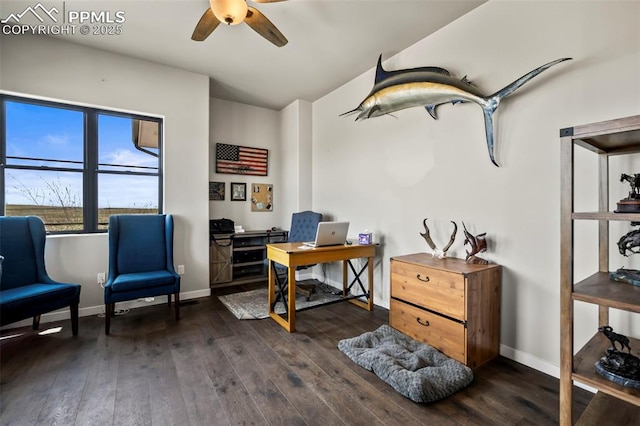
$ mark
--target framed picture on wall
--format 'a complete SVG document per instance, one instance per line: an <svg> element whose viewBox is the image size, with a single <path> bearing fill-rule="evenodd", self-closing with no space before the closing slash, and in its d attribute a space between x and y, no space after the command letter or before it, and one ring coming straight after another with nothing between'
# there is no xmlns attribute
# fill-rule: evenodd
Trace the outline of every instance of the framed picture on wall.
<svg viewBox="0 0 640 426"><path fill-rule="evenodd" d="M225 182L209 182L209 200L225 200Z"/></svg>
<svg viewBox="0 0 640 426"><path fill-rule="evenodd" d="M231 186L231 201L246 201L246 183L233 183L232 181Z"/></svg>
<svg viewBox="0 0 640 426"><path fill-rule="evenodd" d="M251 210L254 212L269 212L273 211L273 184L267 184L253 183L252 186Z"/></svg>
<svg viewBox="0 0 640 426"><path fill-rule="evenodd" d="M219 143L216 143L216 173L262 176L267 176L268 172L268 150L266 149Z"/></svg>

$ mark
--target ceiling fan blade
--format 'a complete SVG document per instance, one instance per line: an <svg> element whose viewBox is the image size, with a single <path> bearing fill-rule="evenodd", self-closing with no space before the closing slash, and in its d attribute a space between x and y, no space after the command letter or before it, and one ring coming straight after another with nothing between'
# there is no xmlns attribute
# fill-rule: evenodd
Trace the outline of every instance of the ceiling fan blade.
<svg viewBox="0 0 640 426"><path fill-rule="evenodd" d="M249 26L266 39L278 47L282 47L288 43L288 41L284 35L276 28L274 24L270 21L259 11L249 5L245 21Z"/></svg>
<svg viewBox="0 0 640 426"><path fill-rule="evenodd" d="M210 7L204 13L197 24L192 34L191 39L195 41L204 41L216 28L221 22L215 17Z"/></svg>

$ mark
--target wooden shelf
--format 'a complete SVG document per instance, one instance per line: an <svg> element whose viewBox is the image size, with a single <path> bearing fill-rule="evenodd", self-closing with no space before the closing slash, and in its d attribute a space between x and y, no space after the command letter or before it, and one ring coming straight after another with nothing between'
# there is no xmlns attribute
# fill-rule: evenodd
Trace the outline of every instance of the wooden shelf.
<svg viewBox="0 0 640 426"><path fill-rule="evenodd" d="M251 251L262 250L266 249L266 246L264 245L260 245L258 246L244 246L238 247L233 249L234 252L242 252Z"/></svg>
<svg viewBox="0 0 640 426"><path fill-rule="evenodd" d="M575 425L580 426L623 425L631 425L636 423L640 417L640 407L633 405L602 392L598 392L592 399L580 419Z"/></svg>
<svg viewBox="0 0 640 426"><path fill-rule="evenodd" d="M611 347L610 341L601 333L597 333L589 341L574 357L574 370L572 376L573 379L598 389L601 391L635 405L640 407L640 390L622 386L605 378L597 373L594 366L597 361L603 356L607 348ZM640 347L640 340L632 338L630 338L630 347L635 348Z"/></svg>
<svg viewBox="0 0 640 426"><path fill-rule="evenodd" d="M257 276L248 276L239 278L235 278L233 282L234 285L250 284L251 283L264 282L266 283L268 279L268 276L264 275L265 276L259 275Z"/></svg>
<svg viewBox="0 0 640 426"><path fill-rule="evenodd" d="M572 219L577 220L592 220L625 221L636 222L640 221L640 213L626 213L604 212L574 212L571 216Z"/></svg>
<svg viewBox="0 0 640 426"><path fill-rule="evenodd" d="M269 277L265 275L263 276L250 276L246 277L236 278L233 281L210 284L210 288L221 288L242 285L246 284L263 283L261 282L267 283Z"/></svg>
<svg viewBox="0 0 640 426"><path fill-rule="evenodd" d="M598 153L619 154L624 154L636 152L640 152L640 116L633 116L624 118L583 125L561 130L561 136L572 136L576 144L590 150Z"/></svg>
<svg viewBox="0 0 640 426"><path fill-rule="evenodd" d="M258 261L242 262L234 263L233 266L236 267L251 266L258 265L262 265L264 264L264 260L256 260Z"/></svg>
<svg viewBox="0 0 640 426"><path fill-rule="evenodd" d="M576 300L629 311L633 312L640 313L640 287L625 283L617 282L610 279L608 272L599 272L574 285L572 297Z"/></svg>

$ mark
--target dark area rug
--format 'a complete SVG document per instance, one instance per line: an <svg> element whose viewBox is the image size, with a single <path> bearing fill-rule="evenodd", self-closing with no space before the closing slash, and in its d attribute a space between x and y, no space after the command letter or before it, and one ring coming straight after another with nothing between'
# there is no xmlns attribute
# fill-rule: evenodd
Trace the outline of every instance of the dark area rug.
<svg viewBox="0 0 640 426"><path fill-rule="evenodd" d="M450 358L431 346L417 341L409 337L387 325L382 325L376 330L353 338L340 340L338 344L338 349L363 368L373 372L402 395L416 402L422 403L435 401L446 397L469 385L473 379L473 373L471 369L458 361Z"/></svg>
<svg viewBox="0 0 640 426"><path fill-rule="evenodd" d="M238 319L261 319L268 318L268 290L266 287L249 291L229 294L217 297ZM311 300L307 301L305 295L297 295L296 300L296 311L301 309L323 304L341 299L342 295L332 293L337 291L337 289L315 280L311 279L296 282L299 284L316 284L316 292L311 295ZM284 314L285 310L283 305L280 301L275 307L275 311L279 314Z"/></svg>

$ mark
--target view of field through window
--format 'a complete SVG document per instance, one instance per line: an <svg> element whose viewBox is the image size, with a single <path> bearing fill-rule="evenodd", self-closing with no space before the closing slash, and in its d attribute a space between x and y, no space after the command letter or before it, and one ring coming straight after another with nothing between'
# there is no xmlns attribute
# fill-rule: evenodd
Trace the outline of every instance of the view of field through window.
<svg viewBox="0 0 640 426"><path fill-rule="evenodd" d="M140 121L126 115L94 112L92 117L95 131L91 131L86 109L66 108L22 102L6 101L5 106L6 163L4 173L5 216L37 215L43 219L48 231L81 231L87 229L85 208L90 205L95 209L94 215L97 219L97 230L106 229L110 214L133 213L158 213L159 187L158 126L156 122L145 122L156 126L155 143L140 144Z"/></svg>

